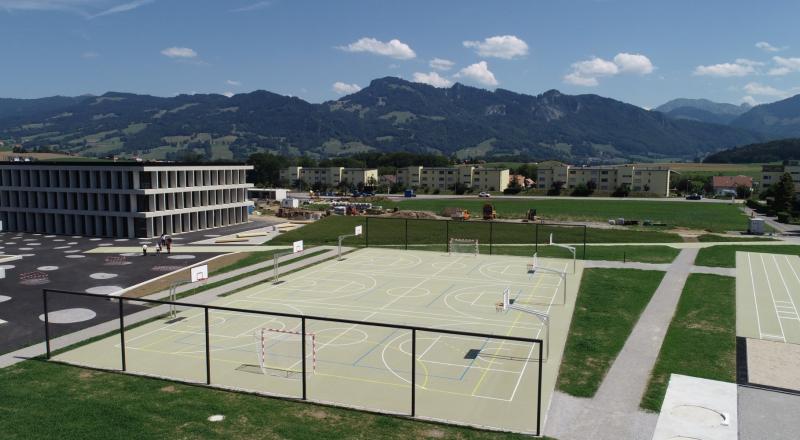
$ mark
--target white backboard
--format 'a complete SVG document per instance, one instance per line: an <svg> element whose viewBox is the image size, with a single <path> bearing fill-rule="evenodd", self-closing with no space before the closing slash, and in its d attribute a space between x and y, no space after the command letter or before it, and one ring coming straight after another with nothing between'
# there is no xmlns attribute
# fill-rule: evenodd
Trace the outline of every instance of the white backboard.
<svg viewBox="0 0 800 440"><path fill-rule="evenodd" d="M354 232L356 236L358 236L362 235L362 225L357 225L356 227L355 225L355 230Z"/></svg>
<svg viewBox="0 0 800 440"><path fill-rule="evenodd" d="M304 248L303 240L301 240L293 242L293 253L303 252Z"/></svg>
<svg viewBox="0 0 800 440"><path fill-rule="evenodd" d="M208 277L208 265L201 265L203 266L191 267L191 282L196 282L206 280Z"/></svg>

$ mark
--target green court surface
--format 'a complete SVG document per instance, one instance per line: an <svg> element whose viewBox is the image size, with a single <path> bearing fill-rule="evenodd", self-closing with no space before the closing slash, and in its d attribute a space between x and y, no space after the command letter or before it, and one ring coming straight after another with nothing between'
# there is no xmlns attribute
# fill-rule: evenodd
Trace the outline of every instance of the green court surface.
<svg viewBox="0 0 800 440"><path fill-rule="evenodd" d="M538 266L567 272L565 277L544 270L528 273L532 257L496 256L367 248L347 254L343 261L329 261L286 276L277 284L265 283L222 298L210 305L245 309L542 339L545 356L540 377L539 344L416 331L416 418L533 434L543 426L556 378L583 268L579 261L574 272L571 259L539 259ZM307 398L311 401L406 415L411 411L412 334L410 330L306 319ZM213 386L298 398L302 396L302 370L301 319L209 310L210 378ZM206 382L204 309L180 307L176 319L151 322L125 331L127 372L201 383ZM56 360L107 369L121 369L120 336L114 335L58 355ZM547 328L536 316L516 310L496 311L505 289L509 289L513 304L549 314L551 323ZM536 401L541 382L541 413Z"/></svg>
<svg viewBox="0 0 800 440"><path fill-rule="evenodd" d="M736 252L737 279L736 284L737 336L796 344L800 344L800 316L797 309L800 304L800 256L745 252Z"/></svg>

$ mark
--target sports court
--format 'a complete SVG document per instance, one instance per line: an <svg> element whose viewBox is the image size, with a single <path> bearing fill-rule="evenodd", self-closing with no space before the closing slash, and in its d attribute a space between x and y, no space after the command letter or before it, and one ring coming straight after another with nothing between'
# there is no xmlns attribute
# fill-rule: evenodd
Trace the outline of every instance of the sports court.
<svg viewBox="0 0 800 440"><path fill-rule="evenodd" d="M800 344L800 316L797 311L800 304L800 256L743 252L737 252L737 335L749 338Z"/></svg>
<svg viewBox="0 0 800 440"><path fill-rule="evenodd" d="M278 283L265 283L221 298L210 305L234 308L542 339L545 358L539 378L539 344L420 331L416 331L416 346L412 348L412 330L306 319L305 353L307 400L391 413L409 414L411 406L412 349L416 352L415 371L416 417L524 433L537 433L537 423L542 425L552 395L583 265L564 259L538 259L531 273L532 258L369 248L347 253L342 261L331 260L282 277ZM273 395L302 397L302 319L216 310L208 310L211 385ZM180 307L174 316L125 329L126 365L129 372L201 383L206 383L204 309ZM121 369L120 336L115 335L56 356L59 361L110 369ZM511 302L520 308L502 310L503 292L508 290ZM549 326L534 314L522 312L523 308L548 316ZM541 384L541 420L537 420L537 398Z"/></svg>

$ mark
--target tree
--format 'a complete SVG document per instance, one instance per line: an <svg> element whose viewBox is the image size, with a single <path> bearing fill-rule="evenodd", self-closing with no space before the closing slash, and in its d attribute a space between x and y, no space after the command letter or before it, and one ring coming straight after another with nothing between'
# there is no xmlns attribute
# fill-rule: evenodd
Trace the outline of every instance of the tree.
<svg viewBox="0 0 800 440"><path fill-rule="evenodd" d="M581 183L577 185L576 185L571 193L572 196L583 197L588 197L592 192L585 183Z"/></svg>
<svg viewBox="0 0 800 440"><path fill-rule="evenodd" d="M562 189L565 183L562 181L554 181L552 184L550 189L548 190L547 195L560 195Z"/></svg>
<svg viewBox="0 0 800 440"><path fill-rule="evenodd" d="M748 199L752 193L752 189L749 187L742 185L737 185L736 190L736 197L740 199Z"/></svg>
<svg viewBox="0 0 800 440"><path fill-rule="evenodd" d="M622 185L618 186L612 194L613 197L628 197L629 193L630 193L630 189L628 184L620 184Z"/></svg>
<svg viewBox="0 0 800 440"><path fill-rule="evenodd" d="M774 193L774 200L772 205L772 209L777 212L787 212L791 211L795 196L794 183L791 174L787 172L782 175L779 181L775 184Z"/></svg>
<svg viewBox="0 0 800 440"><path fill-rule="evenodd" d="M285 157L276 155L269 153L256 153L251 155L247 161L248 164L253 165L254 169L249 171L248 180L253 183L268 186L275 185L279 185L280 175L280 170L289 167L289 161Z"/></svg>
<svg viewBox="0 0 800 440"><path fill-rule="evenodd" d="M592 193L597 189L597 185L596 181L592 180L591 180L587 182L586 186L588 190Z"/></svg>

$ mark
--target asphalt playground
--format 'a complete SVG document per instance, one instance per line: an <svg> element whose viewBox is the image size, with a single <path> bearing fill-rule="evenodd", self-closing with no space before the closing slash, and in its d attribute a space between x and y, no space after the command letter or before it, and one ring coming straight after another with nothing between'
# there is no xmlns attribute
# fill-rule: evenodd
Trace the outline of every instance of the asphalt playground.
<svg viewBox="0 0 800 440"><path fill-rule="evenodd" d="M538 358L538 344L422 331L416 331L415 387L416 417L531 434L544 419L553 391L582 270L580 261L574 274L571 260L539 259L540 266L569 272L565 277L543 270L529 274L530 257L492 256L370 248L354 251L342 261L331 260L286 276L278 283L265 283L219 299L210 305L230 308L403 325L542 339L544 360ZM308 400L389 413L409 414L411 406L412 334L410 330L306 319L306 353L302 353L301 319L242 312L209 310L210 379L213 386L298 398L302 395L302 364L305 357ZM128 372L206 384L204 311L196 308L179 308L177 314L125 330L125 352ZM120 335L113 335L56 356L59 361L105 369L121 368ZM496 311L504 290L509 289L514 303L549 315L549 327L537 316L515 310ZM539 384L539 363L542 367L541 390ZM541 391L541 408L536 398Z"/></svg>

